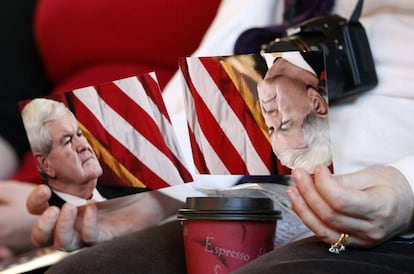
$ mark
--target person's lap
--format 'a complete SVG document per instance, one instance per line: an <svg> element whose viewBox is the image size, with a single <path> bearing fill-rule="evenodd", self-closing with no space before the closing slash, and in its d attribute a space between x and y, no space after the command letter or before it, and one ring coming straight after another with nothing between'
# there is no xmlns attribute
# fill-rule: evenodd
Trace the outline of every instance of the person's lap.
<svg viewBox="0 0 414 274"><path fill-rule="evenodd" d="M234 272L236 274L242 274L246 273L251 274L258 273L262 274L271 273L282 273L286 274L293 273L362 273L366 274L373 273L414 273L414 245L406 243L387 242L375 248L364 250L349 248L339 254L333 254L328 251L329 246L315 237L311 237L281 247L253 261L242 268Z"/></svg>
<svg viewBox="0 0 414 274"><path fill-rule="evenodd" d="M161 226L130 234L83 250L68 257L49 269L48 273L182 273L186 273L182 231L179 221L174 221ZM329 253L328 245L313 237L299 241L280 247L236 270L236 274L273 273L366 273L412 273L414 269L414 245L404 243L388 242L370 250L358 250L349 248L338 255Z"/></svg>
<svg viewBox="0 0 414 274"><path fill-rule="evenodd" d="M133 233L87 248L64 259L49 269L46 273L142 273L186 273L182 229L180 223L175 221L145 230Z"/></svg>

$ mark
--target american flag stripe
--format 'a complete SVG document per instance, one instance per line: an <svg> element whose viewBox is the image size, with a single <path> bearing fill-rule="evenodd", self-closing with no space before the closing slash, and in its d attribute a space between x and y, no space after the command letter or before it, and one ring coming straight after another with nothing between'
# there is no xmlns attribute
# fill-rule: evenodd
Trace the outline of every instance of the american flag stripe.
<svg viewBox="0 0 414 274"><path fill-rule="evenodd" d="M179 146L178 140L166 107L161 92L153 92L156 90L160 90L160 88L154 73L150 73L148 74L144 74L136 77L134 81L139 80L140 85L141 84L147 95L150 99L149 102L153 110L153 117L161 131L161 135L164 139L167 146L171 153L174 158L173 161L185 182L193 181L192 176L185 161L185 158ZM116 85L119 81L115 81Z"/></svg>
<svg viewBox="0 0 414 274"><path fill-rule="evenodd" d="M184 84L184 99L186 102L185 107L190 143L193 156L193 161L197 172L201 174L209 174L211 173L208 166L207 161L204 156L205 156L203 149L203 144L207 143L201 130L197 119L196 112L194 105L193 97L191 96L191 92L189 91L189 87L194 88L191 80L188 74L188 70L181 68L182 72L186 80L186 84ZM186 67L186 63L179 60L180 66ZM220 163L224 168L224 165L218 157L216 161ZM203 142L199 142L199 140L203 140Z"/></svg>
<svg viewBox="0 0 414 274"><path fill-rule="evenodd" d="M149 188L156 189L170 185L190 181L191 175L177 156L167 146L160 130L154 118L154 101L149 100L142 86L136 77L125 79L96 86L73 90L74 98L73 103L76 111L76 115L80 121L106 148L134 175ZM181 170L178 169L176 163L180 163ZM175 138L171 137L169 142L173 142ZM162 118L169 124L168 118Z"/></svg>
<svg viewBox="0 0 414 274"><path fill-rule="evenodd" d="M189 70L183 69L184 78L187 80L187 85L185 89L189 92L185 92L186 104L185 103L189 129L190 139L193 151L195 161L195 165L199 173L224 174L231 174L232 170L228 170L228 166L224 162L223 158L219 157L207 138L204 133L203 125L214 125L218 128L216 122L208 123L199 122L199 118L203 118L203 111L195 107L195 101L192 90L195 90L192 80L189 76L188 71ZM185 62L180 64L186 67L187 65ZM200 102L201 106L205 106L202 100ZM219 135L224 136L224 134L216 132ZM199 97L196 92L194 97ZM214 121L213 117L211 121ZM232 147L231 143L229 147ZM209 114L208 110L206 113Z"/></svg>
<svg viewBox="0 0 414 274"><path fill-rule="evenodd" d="M101 101L94 105L95 102L91 102L91 90L87 91L85 89L74 91L75 97L73 101L76 108L76 114L81 123L98 139L102 141L103 146L107 148L114 156L117 159L126 166L126 168L148 187L152 189L156 189L167 186L176 182L180 182L175 175L171 179L170 173L166 174L168 164L163 163L166 157L154 149L154 151L151 151L152 144L145 139L120 117L115 117L118 115L109 109L108 111L104 111L101 117L97 117L97 113L96 109L101 109L105 108L105 103ZM160 171L159 165L166 165L165 172ZM157 153L161 155L158 160L153 158ZM153 159L141 159L147 155ZM112 118L108 119L108 113L110 113ZM106 116L104 120L102 119L104 114ZM124 140L129 136L128 141ZM136 148L142 148L139 150Z"/></svg>
<svg viewBox="0 0 414 274"><path fill-rule="evenodd" d="M235 94L233 92L238 90L231 82L219 82L214 78L223 79L229 81L229 77L224 77L225 71L221 68L207 65L211 60L217 63L214 57L206 57L196 58L193 57L180 60L180 66L186 85L187 94L186 99L187 109L187 113L193 109L197 120L189 118L189 125L199 146L201 146L200 151L204 153L206 161L211 173L220 173L210 167L210 158L214 151L229 171L230 174L260 174L265 175L270 173L269 168L270 164L264 162L257 151L261 146L255 147L243 123L246 107L239 93ZM206 141L211 145L212 150L203 150ZM241 108L236 111L230 106L235 103ZM198 127L205 137L205 140L201 139L202 134L196 132ZM232 94L228 95L226 93L229 88ZM270 149L266 145L267 152ZM261 131L259 135L264 135ZM222 88L223 84L227 87ZM266 139L269 147L271 146Z"/></svg>
<svg viewBox="0 0 414 274"><path fill-rule="evenodd" d="M134 77L118 81L95 87L97 90L102 89L100 93L101 98L113 109L118 113L128 113L127 121L135 128L139 130L140 133L163 153L175 166L181 177L187 182L192 180L192 176L184 164L184 157L181 155L171 122L165 115L161 114L161 108L158 107L161 103L165 112L166 110L160 95L161 100L157 99L157 104L150 100L142 104L143 99L137 102L138 98L134 98L136 90L140 90L142 94L140 94L141 98L145 98L145 94L151 94L152 98L155 98L155 89L159 85L150 87L150 90L145 89L141 81ZM118 94L115 98L111 94ZM141 106L145 108L144 110Z"/></svg>
<svg viewBox="0 0 414 274"><path fill-rule="evenodd" d="M270 144L271 143L269 134L268 133L268 129L261 112L260 105L258 101L253 98L254 97L251 91L249 86L241 78L240 73L232 66L228 63L224 62L220 62L229 77L236 88L239 92L252 116L255 122L250 124L258 128L262 131L263 135L259 135L254 139L261 139L261 141L266 141Z"/></svg>
<svg viewBox="0 0 414 274"><path fill-rule="evenodd" d="M191 148L193 156L193 161L198 173L205 174L209 174L211 173L208 168L206 162L204 158L204 155L200 149L200 145L197 145L197 141L195 137L195 133L191 129L195 127L189 125L188 128L189 135ZM191 123L190 121L189 124Z"/></svg>
<svg viewBox="0 0 414 274"><path fill-rule="evenodd" d="M252 145L255 149L254 152L258 154L262 161L267 164L267 169L271 170L271 157L272 153L271 148L270 139L267 132L267 127L261 114L259 103L254 103L252 93L241 73L236 70L231 64L225 61L218 62L216 59L210 58L201 58L200 60L210 75L214 75L214 71L225 71L225 79L229 78L232 81L222 81L223 78L212 77L212 79L220 89L229 106L240 121ZM246 159L254 159L255 155L246 155ZM249 153L252 152L248 150L245 152Z"/></svg>
<svg viewBox="0 0 414 274"><path fill-rule="evenodd" d="M124 81L115 81L116 84L119 85L123 82L132 81L138 82L142 87L146 94L150 100L148 100L152 105L156 111L155 110L154 114L159 114L168 120L169 124L171 121L167 109L165 106L161 92L154 92L154 90L160 90L158 82L154 73L147 73L149 74L140 75L131 79L124 79Z"/></svg>
<svg viewBox="0 0 414 274"><path fill-rule="evenodd" d="M172 154L167 147L161 134L162 134L154 120L148 112L148 110L144 110L140 105L133 101L113 83L107 83L107 84L95 87L96 90L99 95L101 100L106 103L109 108L121 116L130 127L137 129L139 129L139 132L145 140L148 140L171 161L173 158ZM127 137L132 137L127 130L125 140L130 148L135 140ZM127 113L124 117L120 114ZM116 98L113 94L117 94Z"/></svg>

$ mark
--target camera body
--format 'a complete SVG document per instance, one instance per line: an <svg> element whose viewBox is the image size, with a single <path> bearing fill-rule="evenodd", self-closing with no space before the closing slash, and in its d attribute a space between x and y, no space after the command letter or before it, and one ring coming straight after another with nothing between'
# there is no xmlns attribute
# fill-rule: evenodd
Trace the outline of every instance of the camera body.
<svg viewBox="0 0 414 274"><path fill-rule="evenodd" d="M278 38L263 46L262 52L302 51L303 52L320 51L324 52L327 81L328 96L331 103L332 102L352 96L368 90L376 86L378 82L374 63L368 40L363 26L357 21L349 21L337 15L322 16L315 17L287 29L284 37Z"/></svg>

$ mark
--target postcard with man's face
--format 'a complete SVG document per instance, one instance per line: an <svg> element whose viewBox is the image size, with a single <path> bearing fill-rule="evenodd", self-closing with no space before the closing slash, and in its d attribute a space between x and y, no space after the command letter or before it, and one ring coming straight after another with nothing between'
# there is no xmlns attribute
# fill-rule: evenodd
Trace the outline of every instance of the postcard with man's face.
<svg viewBox="0 0 414 274"><path fill-rule="evenodd" d="M173 185L180 184L192 181L192 176L188 169L181 151L161 95L161 91L154 72L78 89L61 94L21 102L22 116L28 138L41 180L52 188L60 200L66 201L70 198L75 204L78 196L80 205L87 199L99 201L149 190L155 190Z"/></svg>
<svg viewBox="0 0 414 274"><path fill-rule="evenodd" d="M197 173L204 174L285 175L290 174L291 169L301 167L311 172L317 163L332 167L332 161L328 120L328 101L324 57L323 53L313 52L304 53L296 52L282 52L233 56L189 57L180 59L180 68L185 88L185 102L192 153Z"/></svg>

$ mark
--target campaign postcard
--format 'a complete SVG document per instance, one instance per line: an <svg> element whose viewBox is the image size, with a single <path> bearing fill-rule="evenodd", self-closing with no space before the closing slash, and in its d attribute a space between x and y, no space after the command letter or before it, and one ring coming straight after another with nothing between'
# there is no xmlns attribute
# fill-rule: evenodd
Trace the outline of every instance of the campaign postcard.
<svg viewBox="0 0 414 274"><path fill-rule="evenodd" d="M323 164L332 168L332 160L328 116L329 111L328 92L326 82L325 59L323 52L299 52L294 51L228 56L192 57L181 58L179 62L184 86L184 94L190 142L196 170L199 174L285 175L289 175L292 169L301 167L312 173L314 167L318 164Z"/></svg>
<svg viewBox="0 0 414 274"><path fill-rule="evenodd" d="M52 188L56 203L51 203L59 206L68 201L81 206L86 200L99 201L161 188L192 181L192 176L186 164L161 95L161 91L154 72L142 75L130 77L40 98L23 101L19 104L24 124L35 162L41 181ZM89 187L90 180L95 187Z"/></svg>

